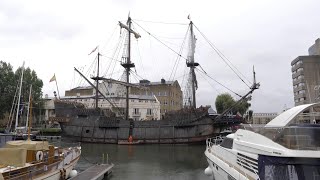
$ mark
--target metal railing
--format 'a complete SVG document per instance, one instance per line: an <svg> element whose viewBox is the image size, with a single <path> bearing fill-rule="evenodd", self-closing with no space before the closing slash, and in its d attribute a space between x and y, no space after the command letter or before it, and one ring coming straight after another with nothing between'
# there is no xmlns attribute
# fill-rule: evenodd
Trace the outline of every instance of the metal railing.
<svg viewBox="0 0 320 180"><path fill-rule="evenodd" d="M225 137L218 135L220 136L216 136L212 138L207 138L206 140L206 144L207 148L211 148L213 145L217 145L221 144L224 138Z"/></svg>

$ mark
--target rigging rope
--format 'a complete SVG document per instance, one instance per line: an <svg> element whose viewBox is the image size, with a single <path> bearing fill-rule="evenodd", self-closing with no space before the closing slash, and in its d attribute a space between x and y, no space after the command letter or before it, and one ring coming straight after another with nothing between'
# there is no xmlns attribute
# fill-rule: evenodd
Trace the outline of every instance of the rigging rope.
<svg viewBox="0 0 320 180"><path fill-rule="evenodd" d="M169 46L164 43L159 39L148 31L138 24L138 23L134 21L132 21L136 24L143 30L150 35L155 39L161 43L163 45L176 54L187 61L187 58L184 57Z"/></svg>
<svg viewBox="0 0 320 180"><path fill-rule="evenodd" d="M178 68L179 61L181 56L177 56L173 69L170 75L169 80L171 80L171 79L172 73L173 75L172 80L174 79L176 72ZM182 44L179 51L179 54L181 54L185 43L186 42L186 38L190 28L188 28L186 33ZM173 73L174 72L174 75Z"/></svg>
<svg viewBox="0 0 320 180"><path fill-rule="evenodd" d="M145 20L134 19L134 21L138 21L142 22L151 23L166 24L170 25L174 24L172 25L189 25L185 23L170 22L155 21L151 21Z"/></svg>
<svg viewBox="0 0 320 180"><path fill-rule="evenodd" d="M227 57L226 59L226 55L225 57L222 52L217 49L218 48L214 46L209 40L198 28L194 23L194 26L204 38L208 43L211 47L225 63L236 75L242 82L250 88L250 87L239 75L234 69L236 69L250 84L251 82L242 74L241 73L231 62ZM233 66L234 68L230 67Z"/></svg>
<svg viewBox="0 0 320 180"><path fill-rule="evenodd" d="M215 81L217 83L225 88L236 95L240 97L243 97L237 93L233 91L229 88L225 86L221 83L216 80L207 74L208 73L203 72L197 68L194 68L197 70L207 76L211 79Z"/></svg>

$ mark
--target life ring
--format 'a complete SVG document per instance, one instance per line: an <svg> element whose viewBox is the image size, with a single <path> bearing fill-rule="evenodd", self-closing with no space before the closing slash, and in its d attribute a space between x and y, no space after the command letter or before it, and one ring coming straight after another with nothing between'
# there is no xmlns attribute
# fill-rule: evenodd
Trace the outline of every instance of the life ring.
<svg viewBox="0 0 320 180"><path fill-rule="evenodd" d="M43 160L43 157L44 155L42 151L38 151L36 154L36 160L39 161Z"/></svg>

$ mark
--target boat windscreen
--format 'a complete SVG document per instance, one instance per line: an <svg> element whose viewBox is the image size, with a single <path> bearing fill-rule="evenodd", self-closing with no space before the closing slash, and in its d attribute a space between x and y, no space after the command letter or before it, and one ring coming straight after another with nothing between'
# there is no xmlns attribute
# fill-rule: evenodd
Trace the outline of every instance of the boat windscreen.
<svg viewBox="0 0 320 180"><path fill-rule="evenodd" d="M224 139L220 145L220 146L230 149L232 149L233 145L233 139L231 138L226 138L228 137L224 138Z"/></svg>
<svg viewBox="0 0 320 180"><path fill-rule="evenodd" d="M284 180L282 179L291 180L311 180L320 178L320 158L301 158L283 157L279 157L259 155L258 160L258 166L259 178L262 180L270 180L268 179L277 180Z"/></svg>

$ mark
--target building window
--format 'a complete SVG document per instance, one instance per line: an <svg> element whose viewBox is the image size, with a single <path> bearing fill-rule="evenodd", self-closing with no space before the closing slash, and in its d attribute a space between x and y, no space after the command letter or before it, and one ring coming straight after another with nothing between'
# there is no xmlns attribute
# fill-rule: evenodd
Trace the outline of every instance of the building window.
<svg viewBox="0 0 320 180"><path fill-rule="evenodd" d="M152 109L147 109L147 115L151 115L152 113Z"/></svg>
<svg viewBox="0 0 320 180"><path fill-rule="evenodd" d="M145 103L148 103L148 100L145 100Z"/></svg>
<svg viewBox="0 0 320 180"><path fill-rule="evenodd" d="M166 96L167 96L167 92L165 90L163 95Z"/></svg>
<svg viewBox="0 0 320 180"><path fill-rule="evenodd" d="M304 90L302 90L297 93L302 94L303 94L307 91Z"/></svg>
<svg viewBox="0 0 320 180"><path fill-rule="evenodd" d="M167 111L167 109L164 109L164 113L168 112Z"/></svg>
<svg viewBox="0 0 320 180"><path fill-rule="evenodd" d="M168 103L166 99L164 102L164 105L167 105Z"/></svg>
<svg viewBox="0 0 320 180"><path fill-rule="evenodd" d="M304 97L303 97L299 99L299 101L303 101L307 99Z"/></svg>
<svg viewBox="0 0 320 180"><path fill-rule="evenodd" d="M131 102L134 102L134 100L131 100Z"/></svg>
<svg viewBox="0 0 320 180"><path fill-rule="evenodd" d="M112 88L112 83L108 83L108 88Z"/></svg>
<svg viewBox="0 0 320 180"><path fill-rule="evenodd" d="M158 95L159 96L161 96L161 92L159 90Z"/></svg>
<svg viewBox="0 0 320 180"><path fill-rule="evenodd" d="M138 108L134 108L134 114L139 114L139 109Z"/></svg>

